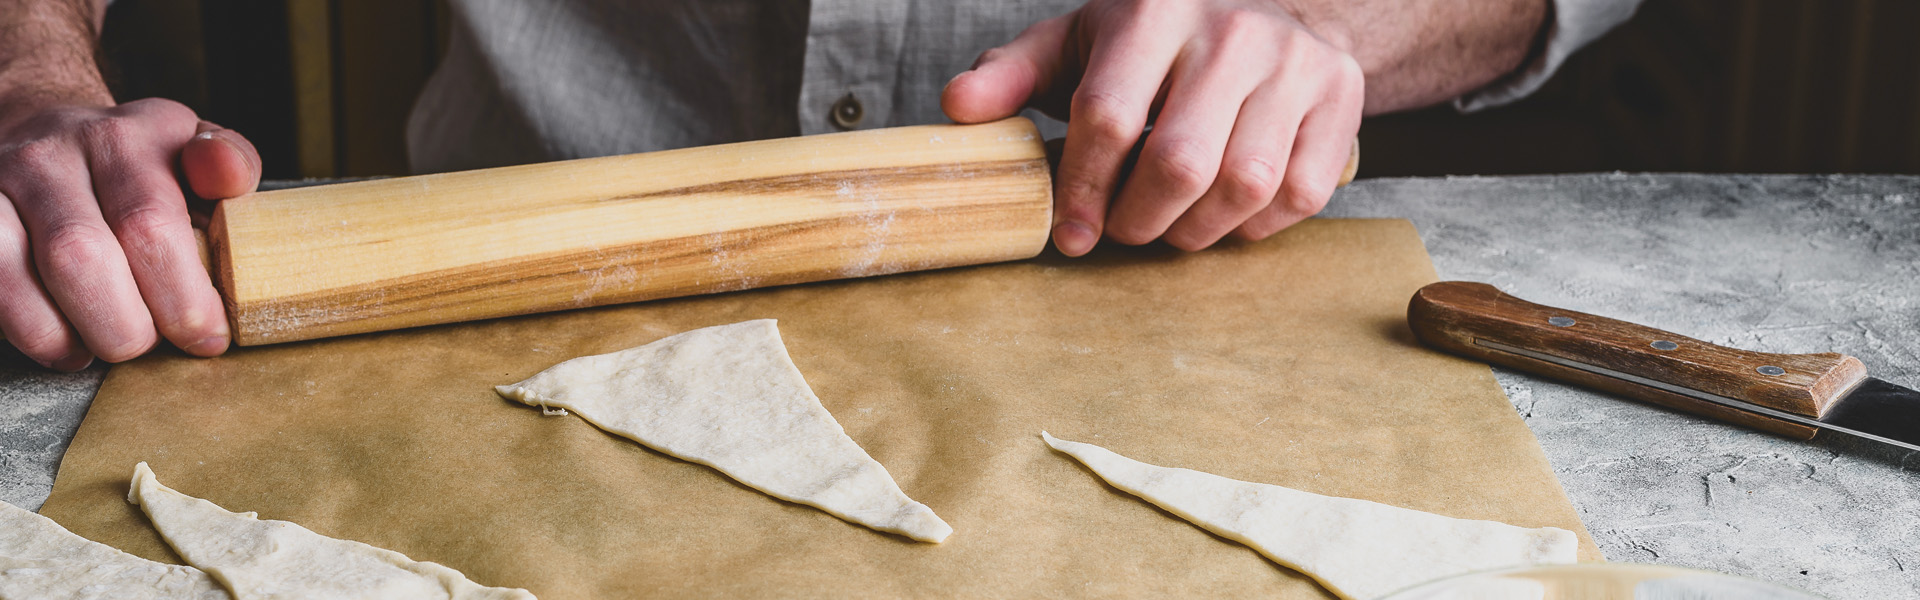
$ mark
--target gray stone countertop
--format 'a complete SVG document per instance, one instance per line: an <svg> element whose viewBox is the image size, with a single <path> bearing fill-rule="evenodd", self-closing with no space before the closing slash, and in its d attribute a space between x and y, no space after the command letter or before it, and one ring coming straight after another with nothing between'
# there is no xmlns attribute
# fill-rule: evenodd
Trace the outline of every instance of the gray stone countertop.
<svg viewBox="0 0 1920 600"><path fill-rule="evenodd" d="M1527 300L1632 321L1715 343L1767 352L1842 352L1863 360L1872 375L1911 387L1920 386L1920 176L1765 176L1589 174L1553 176L1362 180L1337 194L1326 217L1408 217L1419 228L1442 278L1484 281ZM1565 489L1609 560L1705 568L1786 584L1837 599L1920 598L1920 453L1836 435L1801 443L1496 368L1506 393L1541 443ZM0 350L0 500L35 509L45 500L62 453L106 371L101 365L76 374L50 374L9 349Z"/></svg>

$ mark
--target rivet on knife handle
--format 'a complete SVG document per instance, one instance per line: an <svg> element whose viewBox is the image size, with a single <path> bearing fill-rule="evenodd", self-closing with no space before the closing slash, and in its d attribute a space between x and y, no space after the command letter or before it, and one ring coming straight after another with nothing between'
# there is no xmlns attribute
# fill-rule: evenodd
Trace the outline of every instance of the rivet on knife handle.
<svg viewBox="0 0 1920 600"><path fill-rule="evenodd" d="M1527 302L1485 284L1469 282L1439 282L1420 289L1409 304L1408 320L1413 332L1423 343L1441 350L1795 438L1808 439L1818 430L1795 420L1820 418L1829 407L1867 377L1863 363L1844 354L1767 354L1724 347L1640 325Z"/></svg>

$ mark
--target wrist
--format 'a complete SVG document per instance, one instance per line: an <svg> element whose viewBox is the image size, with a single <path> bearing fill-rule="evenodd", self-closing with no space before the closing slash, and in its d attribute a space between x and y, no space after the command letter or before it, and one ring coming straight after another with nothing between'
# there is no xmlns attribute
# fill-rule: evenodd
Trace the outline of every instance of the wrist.
<svg viewBox="0 0 1920 600"><path fill-rule="evenodd" d="M104 108L114 106L114 101L103 85L87 86L83 84L71 85L11 85L0 82L0 133L9 130L20 123L46 110L61 107L83 107Z"/></svg>
<svg viewBox="0 0 1920 600"><path fill-rule="evenodd" d="M1329 45L1351 56L1355 54L1357 36L1350 23L1340 18L1338 9L1331 6L1326 2L1318 2L1311 0L1270 0L1291 17L1303 28Z"/></svg>
<svg viewBox="0 0 1920 600"><path fill-rule="evenodd" d="M103 107L115 104L95 62L95 49L97 22L94 3L87 0L61 0L0 7L0 59L0 126L9 126L23 117L51 107L73 105Z"/></svg>
<svg viewBox="0 0 1920 600"><path fill-rule="evenodd" d="M47 109L61 106L110 107L117 104L96 68L90 62L70 61L58 61L53 64L32 64L18 59L0 67L0 130L6 129L23 119Z"/></svg>

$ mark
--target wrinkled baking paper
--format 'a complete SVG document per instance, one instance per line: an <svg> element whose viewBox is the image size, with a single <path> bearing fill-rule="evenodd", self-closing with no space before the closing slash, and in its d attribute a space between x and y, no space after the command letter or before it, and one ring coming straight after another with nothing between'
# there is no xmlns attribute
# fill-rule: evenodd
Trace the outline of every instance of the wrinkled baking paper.
<svg viewBox="0 0 1920 600"><path fill-rule="evenodd" d="M212 360L162 353L113 367L68 453L43 513L82 535L156 560L176 560L125 496L128 472L141 460L209 500L456 568L478 582L528 589L544 600L647 597L1331 597L1312 581L1111 488L1033 439L1040 430L1223 476L1524 527L1555 526L1581 533L1583 559L1599 559L1538 446L1485 366L1419 347L1404 322L1407 299L1436 276L1413 227L1405 221L1312 219L1263 242L1197 252L1105 246L1084 260L1049 255L1023 262L789 287L238 350ZM490 386L526 378L564 359L630 348L690 329L760 318L778 318L789 353L827 408L867 452L959 532L942 545L905 543L736 484L714 485L719 474L566 418L553 418L499 397Z"/></svg>

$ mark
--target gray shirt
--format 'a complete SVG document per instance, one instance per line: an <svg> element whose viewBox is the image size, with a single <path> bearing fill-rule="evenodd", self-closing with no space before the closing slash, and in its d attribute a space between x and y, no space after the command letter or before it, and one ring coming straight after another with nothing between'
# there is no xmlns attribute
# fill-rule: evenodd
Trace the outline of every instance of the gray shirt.
<svg viewBox="0 0 1920 600"><path fill-rule="evenodd" d="M1076 9L1082 0L451 0L453 23L447 56L415 103L407 131L412 170L424 173L618 154L834 131L945 122L938 96L948 79L969 67L980 52L1011 40L1029 24ZM1640 0L1557 0L1546 52L1515 75L1455 101L1463 111L1514 101L1540 86L1570 53L1627 18ZM858 105L858 123L832 117L836 106ZM1051 137L1059 135L1058 124L1042 124Z"/></svg>

